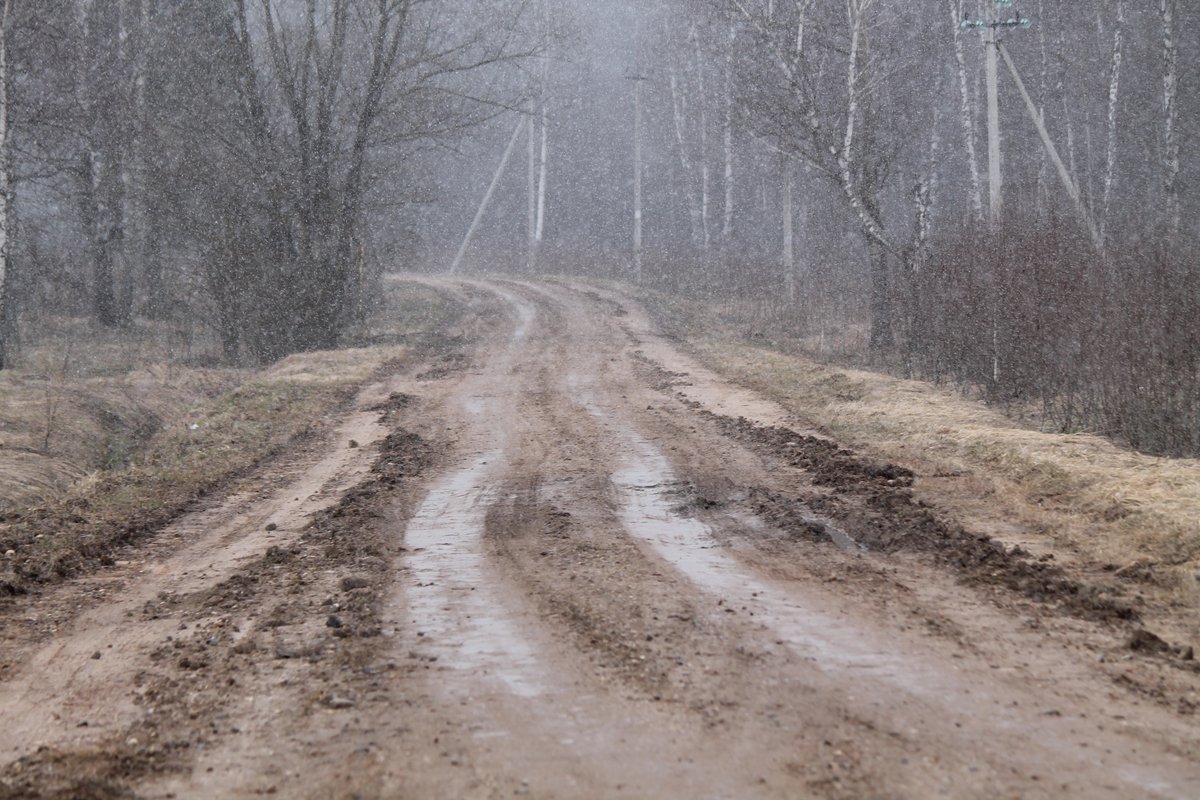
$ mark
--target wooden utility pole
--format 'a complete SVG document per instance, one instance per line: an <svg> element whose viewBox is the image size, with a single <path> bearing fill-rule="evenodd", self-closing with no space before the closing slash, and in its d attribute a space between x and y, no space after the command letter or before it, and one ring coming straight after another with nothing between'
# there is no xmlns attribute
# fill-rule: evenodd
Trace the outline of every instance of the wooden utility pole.
<svg viewBox="0 0 1200 800"><path fill-rule="evenodd" d="M634 170L633 197L633 263L636 282L640 284L644 279L643 260L643 194L642 190L643 170L642 140L643 134L642 84L649 79L645 76L636 73L626 77L634 83L634 113L633 152Z"/></svg>
<svg viewBox="0 0 1200 800"><path fill-rule="evenodd" d="M985 65L987 92L988 148L989 182L989 222L993 232L999 229L1002 214L1003 196L998 87L998 44L996 21L996 10L993 6L989 11L988 25L984 29Z"/></svg>
<svg viewBox="0 0 1200 800"><path fill-rule="evenodd" d="M999 114L999 49L1001 45L999 38L999 29L1030 28L1033 22L1017 13L1006 16L1000 10L1012 6L1014 0L993 0L984 19L965 19L959 24L962 29L976 29L981 31L985 48L985 68L987 99L989 194L989 222L992 232L999 230L1003 209L1003 184L1000 119Z"/></svg>

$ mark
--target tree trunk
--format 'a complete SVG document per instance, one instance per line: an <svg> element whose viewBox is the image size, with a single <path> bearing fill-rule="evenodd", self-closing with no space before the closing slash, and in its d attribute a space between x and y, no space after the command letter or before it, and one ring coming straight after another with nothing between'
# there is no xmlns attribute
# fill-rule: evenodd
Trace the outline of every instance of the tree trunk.
<svg viewBox="0 0 1200 800"><path fill-rule="evenodd" d="M703 255L707 256L711 249L711 170L709 160L707 93L704 66L697 29L693 26L691 33L691 39L693 59L693 67L696 78L696 99L698 110L699 150L698 154L700 174L701 223L701 242Z"/></svg>
<svg viewBox="0 0 1200 800"><path fill-rule="evenodd" d="M794 209L794 168L790 161L785 158L784 163L783 199L782 206L782 227L783 233L782 256L782 265L784 273L785 294L790 304L794 304L796 300L794 233L795 216Z"/></svg>
<svg viewBox="0 0 1200 800"><path fill-rule="evenodd" d="M722 239L727 247L732 239L735 209L734 203L735 191L734 138L733 58L737 34L737 25L731 25L725 62L724 83L724 116L723 129L724 171L724 215L722 229Z"/></svg>
<svg viewBox="0 0 1200 800"><path fill-rule="evenodd" d="M1126 15L1126 0L1117 0L1117 13L1114 27L1107 110L1107 136L1106 161L1103 186L1102 205L1099 226L1101 239L1106 241L1112 194L1116 169L1118 141L1117 115L1123 53L1123 39Z"/></svg>
<svg viewBox="0 0 1200 800"><path fill-rule="evenodd" d="M894 343L892 325L893 319L890 284L889 255L887 248L874 237L865 236L870 262L871 282L870 317L871 324L869 346L872 352L879 353L892 347Z"/></svg>
<svg viewBox="0 0 1200 800"><path fill-rule="evenodd" d="M537 178L538 174L537 155L537 127L534 116L531 112L528 118L526 144L527 154L527 208L526 231L526 262L525 266L527 273L532 274L535 266L535 259L537 224Z"/></svg>
<svg viewBox="0 0 1200 800"><path fill-rule="evenodd" d="M1166 217L1169 234L1177 238L1181 227L1181 207L1178 186L1178 177L1180 173L1180 148L1177 129L1178 115L1178 52L1176 24L1177 0L1160 0L1160 15L1162 27L1163 55L1163 127L1162 178Z"/></svg>
<svg viewBox="0 0 1200 800"><path fill-rule="evenodd" d="M702 246L704 235L704 215L695 176L696 171L690 143L688 139L688 132L692 127L688 118L688 99L685 88L682 84L676 69L672 67L669 74L669 86L672 98L672 106L675 138L684 182L684 192L688 208L692 242L698 249Z"/></svg>
<svg viewBox="0 0 1200 800"><path fill-rule="evenodd" d="M957 67L960 124L962 128L970 183L970 200L975 222L981 222L984 216L980 178L976 146L973 105L969 85L963 45L959 23L965 16L963 0L946 0L952 18L953 42Z"/></svg>
<svg viewBox="0 0 1200 800"><path fill-rule="evenodd" d="M8 47L9 21L11 0L3 0L3 5L0 9L0 371L8 365L9 346L12 338L11 331L16 324L11 314L15 306L12 302L10 259L12 236L11 224L12 220L11 205L12 196L10 126L10 81Z"/></svg>
<svg viewBox="0 0 1200 800"><path fill-rule="evenodd" d="M86 150L81 154L78 170L80 218L91 253L92 268L92 312L97 322L107 327L116 327L119 321L117 312L112 259L110 248L110 239L112 232L103 229L99 196L101 189L97 165L91 151Z"/></svg>

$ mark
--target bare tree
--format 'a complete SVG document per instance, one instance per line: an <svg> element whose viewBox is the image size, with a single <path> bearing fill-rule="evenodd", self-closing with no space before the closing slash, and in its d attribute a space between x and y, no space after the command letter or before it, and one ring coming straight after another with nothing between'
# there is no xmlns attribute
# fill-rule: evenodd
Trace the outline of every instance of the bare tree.
<svg viewBox="0 0 1200 800"><path fill-rule="evenodd" d="M883 190L895 147L881 138L881 91L897 64L885 66L884 52L875 52L874 26L879 8L876 0L846 0L835 13L836 4L831 4L831 14L814 15L814 0L806 0L776 7L774 3L752 4L738 0L727 0L727 11L743 22L751 33L741 61L748 115L754 120L759 134L777 141L782 149L794 153L837 187L869 251L871 280L871 341L874 348L886 347L892 340L889 274L889 259L895 249L887 236L882 211ZM819 16L822 24L814 24L812 18Z"/></svg>
<svg viewBox="0 0 1200 800"><path fill-rule="evenodd" d="M209 27L213 53L198 52L190 73L220 77L220 97L181 68L174 77L188 97L205 92L212 102L177 112L191 120L180 124L199 138L192 146L205 157L174 161L172 174L208 188L197 197L171 198L192 221L182 230L203 248L204 280L214 304L226 352L268 361L291 351L334 347L363 307L366 214L373 187L403 177L406 160L425 142L458 133L521 101L522 88L500 75L503 69L540 53L540 39L524 30L526 3L506 0L481 0L503 24L496 26L473 5L413 0L205 0L216 7L221 28L213 30L203 9L179 9L180 25ZM471 80L487 68L493 73L492 87Z"/></svg>

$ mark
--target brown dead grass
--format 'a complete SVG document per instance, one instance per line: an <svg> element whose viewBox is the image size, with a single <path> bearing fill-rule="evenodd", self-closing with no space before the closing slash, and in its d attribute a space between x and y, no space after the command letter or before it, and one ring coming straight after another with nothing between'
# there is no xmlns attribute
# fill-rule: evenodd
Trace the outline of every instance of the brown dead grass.
<svg viewBox="0 0 1200 800"><path fill-rule="evenodd" d="M124 350L108 345L91 347L89 359L67 369L55 368L62 360L30 358L22 368L0 374L0 572L0 595L24 591L32 585L69 575L110 558L113 549L155 532L194 503L321 425L324 418L375 374L390 369L412 350L404 341L419 341L434 328L449 326L464 308L422 285L390 281L378 328L389 342L373 346L293 355L262 371L198 369L158 363L123 372L113 358ZM54 400L52 445L62 439L61 447L43 447L51 395ZM37 364L50 364L45 373L38 373Z"/></svg>
<svg viewBox="0 0 1200 800"><path fill-rule="evenodd" d="M14 368L0 372L0 512L58 498L80 478L93 471L121 467L150 438L193 403L219 396L248 377L248 371L191 367L175 360L161 332L152 328L136 331L112 331L75 318L42 318L30 336L35 342L22 351Z"/></svg>
<svg viewBox="0 0 1200 800"><path fill-rule="evenodd" d="M0 563L0 594L21 592L31 586L74 574L96 563L105 563L114 548L134 542L154 532L227 481L241 475L319 425L328 412L351 397L355 389L374 372L403 355L403 347L374 348L293 355L215 401L190 409L177 423L158 432L125 469L95 473L77 484L59 501L0 518L0 552L14 551Z"/></svg>
<svg viewBox="0 0 1200 800"><path fill-rule="evenodd" d="M945 388L870 371L820 363L801 354L795 342L769 347L747 340L742 331L721 321L711 309L641 294L659 321L693 350L709 367L769 396L844 443L915 470L921 477L916 488L978 531L1034 551L1051 552L1083 569L1119 569L1140 574L1139 592L1163 609L1200 609L1200 460L1161 458L1135 453L1096 435L1046 433L1024 425L993 408ZM1182 634L1193 640L1200 635L1200 619L1190 613L1173 616Z"/></svg>

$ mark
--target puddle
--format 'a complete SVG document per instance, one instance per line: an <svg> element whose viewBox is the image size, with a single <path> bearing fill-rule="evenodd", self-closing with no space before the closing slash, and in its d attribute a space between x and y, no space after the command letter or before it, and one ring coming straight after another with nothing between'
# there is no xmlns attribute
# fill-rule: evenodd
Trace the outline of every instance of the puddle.
<svg viewBox="0 0 1200 800"><path fill-rule="evenodd" d="M478 670L494 675L519 697L535 697L543 692L536 674L536 655L492 588L497 582L487 569L482 546L485 513L494 498L486 488L489 463L500 460L502 451L493 451L443 478L433 488L409 523L405 538L411 575L408 591L408 604L415 630L421 633L415 644L423 654L438 656L439 663L455 668Z"/></svg>
<svg viewBox="0 0 1200 800"><path fill-rule="evenodd" d="M844 631L844 623L790 599L781 588L753 574L714 539L707 525L700 521L674 513L670 488L675 480L669 462L659 450L643 438L627 432L626 465L611 477L621 497L620 517L628 532L651 545L661 557L698 585L724 600L724 605L738 613L754 613L754 619L772 628L780 639L799 654L815 661L825 670L852 668L860 675L893 684L919 695L942 696L947 687L943 677L923 669L910 669L892 653L866 645L859 631Z"/></svg>
<svg viewBox="0 0 1200 800"><path fill-rule="evenodd" d="M1001 733L1028 738L1036 725L1026 712L1005 708L986 687L967 683L935 662L900 651L871 632L852 627L843 618L808 605L788 584L759 577L721 545L704 522L677 514L672 493L679 483L667 458L653 443L609 415L576 375L566 380L574 400L604 425L625 455L623 466L611 476L620 500L619 518L628 532L654 549L657 554L704 591L721 600L724 608L771 629L779 642L823 672L835 676L854 675L854 680L893 686L932 705L960 726L985 736ZM1070 741L1077 739L1070 726L1038 719L1039 743L1087 769L1103 769L1120 781L1160 795L1180 797L1179 784L1170 782L1154 769L1128 764L1102 764L1090 750L1081 751ZM829 531L837 546L857 551L861 547L846 535L840 541Z"/></svg>
<svg viewBox="0 0 1200 800"><path fill-rule="evenodd" d="M518 697L534 697L544 693L534 650L494 587L503 583L489 570L482 543L487 509L496 499L489 488L490 477L505 464L506 438L502 428L486 424L488 419L498 414L506 396L494 390L496 382L484 375L479 386L493 391L466 392L463 406L474 426L473 435L488 450L435 483L407 526L405 536L411 579L408 583L408 607L415 631L422 633L412 644L424 655L438 657L438 663L453 668L478 671L497 677ZM521 298L498 292L517 313L518 324L512 336L515 343L526 338L536 316L536 307ZM489 373L506 374L512 366L513 350L490 366Z"/></svg>

